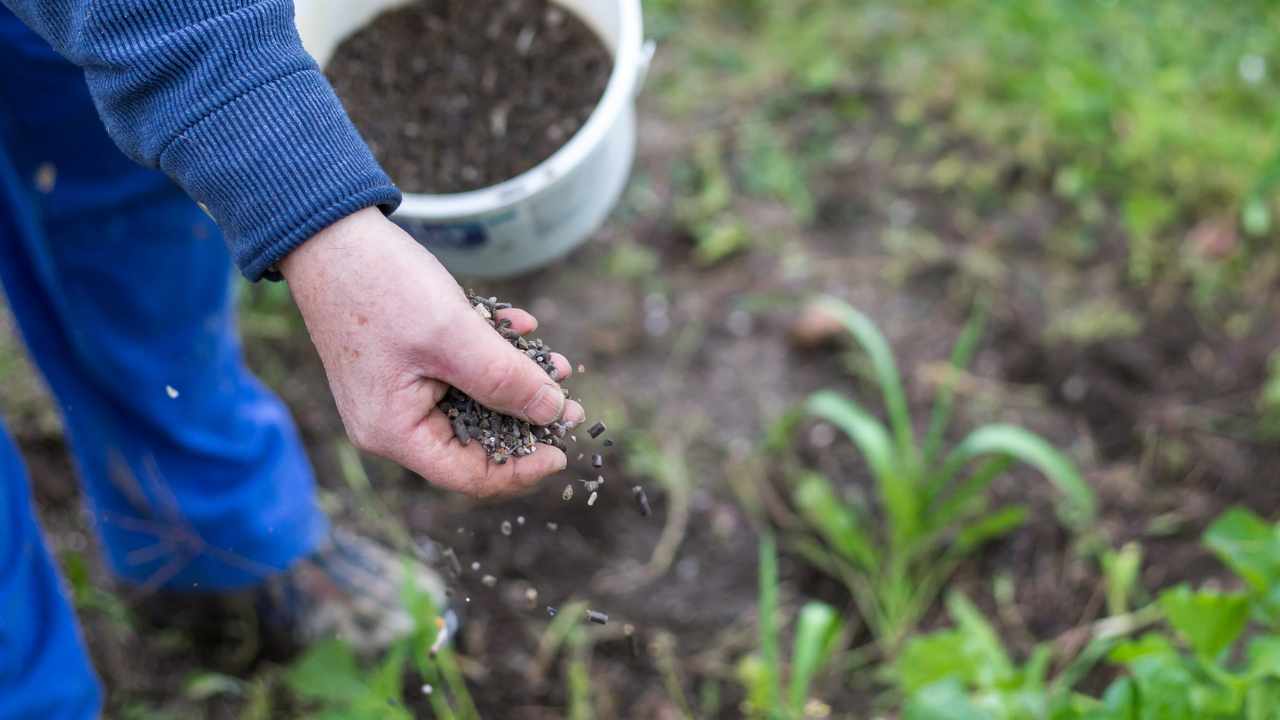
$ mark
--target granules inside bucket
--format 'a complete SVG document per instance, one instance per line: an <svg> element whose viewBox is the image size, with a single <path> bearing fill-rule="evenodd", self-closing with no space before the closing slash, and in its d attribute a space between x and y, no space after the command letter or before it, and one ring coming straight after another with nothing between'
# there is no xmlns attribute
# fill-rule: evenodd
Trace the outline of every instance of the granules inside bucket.
<svg viewBox="0 0 1280 720"><path fill-rule="evenodd" d="M325 70L354 122L394 181L410 193L452 193L484 188L514 177L549 157L575 134L598 104L611 73L611 55L594 32L573 14L545 0L510 0L494 3L459 0L421 0L384 13L340 44Z"/></svg>

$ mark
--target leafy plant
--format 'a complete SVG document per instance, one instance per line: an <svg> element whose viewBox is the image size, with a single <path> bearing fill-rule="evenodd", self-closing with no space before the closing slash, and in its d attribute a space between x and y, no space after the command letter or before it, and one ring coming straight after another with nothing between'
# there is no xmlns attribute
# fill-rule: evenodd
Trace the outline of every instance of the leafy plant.
<svg viewBox="0 0 1280 720"><path fill-rule="evenodd" d="M795 640L789 664L790 677L784 692L782 659L779 654L778 585L776 548L772 537L766 536L760 541L759 556L759 651L739 663L738 676L747 691L748 717L775 720L805 717L811 683L831 659L842 631L843 624L836 610L823 602L808 602L800 609L795 622Z"/></svg>
<svg viewBox="0 0 1280 720"><path fill-rule="evenodd" d="M406 672L412 667L426 684L422 687L435 717L444 720L480 718L455 660L447 645L437 653L430 652L439 632L443 632L442 621L429 595L410 583L404 590L404 601L415 619L415 632L394 645L377 666L365 668L350 646L337 639L316 643L285 674L286 685L308 708L307 717L336 720L391 720L415 717L404 696L403 683Z"/></svg>
<svg viewBox="0 0 1280 720"><path fill-rule="evenodd" d="M1233 510L1220 517L1205 534L1204 543L1244 581L1242 590L1223 590L1182 585L1166 590L1147 608L1096 623L1093 640L1071 668L1052 680L1046 680L1051 651L1045 646L1035 648L1023 668L1015 667L990 625L971 604L955 596L948 602L955 628L911 639L893 668L893 678L905 697L903 720L946 718L985 720L1271 720L1280 719L1280 626L1276 602L1280 595L1280 525L1268 524L1249 511ZM1126 672L1095 699L1072 688L1086 670L1100 654ZM1163 623L1135 639L1120 641L1119 637L1143 626L1149 620Z"/></svg>
<svg viewBox="0 0 1280 720"><path fill-rule="evenodd" d="M955 401L950 382L945 382L938 392L925 436L918 439L892 349L869 318L841 301L829 298L820 301L821 308L845 326L866 355L887 410L887 425L852 399L827 390L814 394L805 404L807 414L831 423L852 441L866 462L875 485L875 503L846 500L832 480L816 473L805 473L795 486L792 500L822 542L802 539L795 544L805 555L847 583L873 633L889 652L897 648L916 624L962 559L986 542L1012 531L1024 522L1028 510L1022 505L993 506L985 493L995 479L1005 473L1016 459L1038 470L1054 484L1064 497L1059 514L1072 528L1083 528L1092 521L1096 498L1072 463L1040 436L1014 425L994 424L976 428L948 451L943 443ZM983 313L979 310L963 331L950 357L953 370L965 369L977 348L983 324Z"/></svg>

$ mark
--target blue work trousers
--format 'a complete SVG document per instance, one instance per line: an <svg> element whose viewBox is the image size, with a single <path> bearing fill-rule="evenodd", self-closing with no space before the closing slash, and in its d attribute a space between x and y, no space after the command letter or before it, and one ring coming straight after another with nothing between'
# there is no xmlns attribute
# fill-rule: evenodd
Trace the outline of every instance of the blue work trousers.
<svg viewBox="0 0 1280 720"><path fill-rule="evenodd" d="M250 586L309 552L327 532L327 521L316 505L312 472L287 409L246 370L236 330L229 255L215 224L162 174L134 165L113 145L100 123L81 73L0 7L0 277L25 344L56 399L83 489L86 508L112 570L122 581L148 591L213 591ZM0 429L0 720L85 720L99 715L103 695L89 662L68 597L37 526L27 474L11 440Z"/></svg>

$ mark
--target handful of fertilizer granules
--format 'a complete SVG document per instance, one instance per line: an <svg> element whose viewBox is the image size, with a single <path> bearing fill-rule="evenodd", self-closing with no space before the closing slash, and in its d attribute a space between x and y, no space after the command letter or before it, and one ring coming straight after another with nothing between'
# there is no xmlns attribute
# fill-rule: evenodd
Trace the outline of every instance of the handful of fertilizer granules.
<svg viewBox="0 0 1280 720"><path fill-rule="evenodd" d="M437 407L451 419L455 435L464 446L475 440L483 447L492 462L502 464L512 457L528 456L535 451L538 442L563 450L567 427L559 422L541 426L510 416L499 413L485 407L460 390L451 387ZM509 320L496 319L496 311L510 308L511 304L499 302L493 297L484 298L469 292L468 297L474 310L516 348L533 360L555 381L557 372L551 357L551 351L541 339L524 337L513 331Z"/></svg>

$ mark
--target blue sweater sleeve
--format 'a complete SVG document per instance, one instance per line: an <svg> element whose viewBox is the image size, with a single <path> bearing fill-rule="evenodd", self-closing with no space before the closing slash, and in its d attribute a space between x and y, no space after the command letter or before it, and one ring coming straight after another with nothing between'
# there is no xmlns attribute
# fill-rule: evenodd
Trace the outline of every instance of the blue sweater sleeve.
<svg viewBox="0 0 1280 720"><path fill-rule="evenodd" d="M333 222L362 208L377 206L389 214L401 197L360 137L314 60L303 49L294 24L292 0L0 0L71 61L82 67L105 126L118 145L137 162L162 169L210 212L223 230L236 262L246 277L257 280L300 243Z"/></svg>

